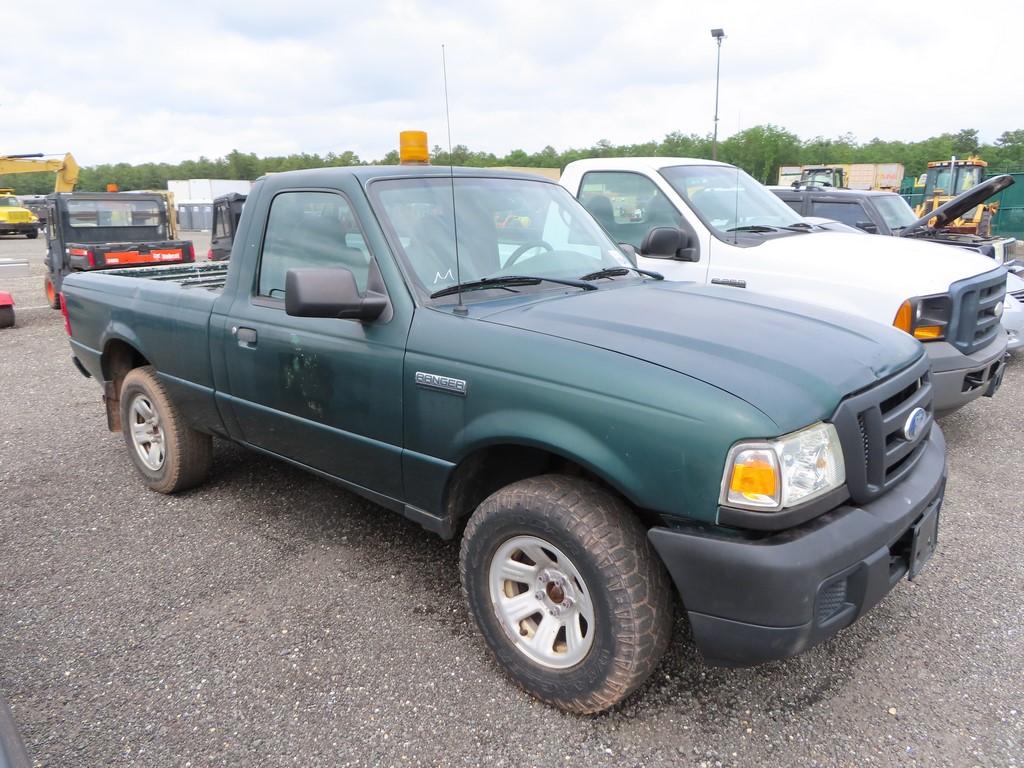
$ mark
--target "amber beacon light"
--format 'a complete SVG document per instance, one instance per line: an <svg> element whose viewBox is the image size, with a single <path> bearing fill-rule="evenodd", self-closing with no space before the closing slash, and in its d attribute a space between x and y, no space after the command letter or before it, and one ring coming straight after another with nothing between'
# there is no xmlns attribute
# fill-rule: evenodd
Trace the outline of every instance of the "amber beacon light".
<svg viewBox="0 0 1024 768"><path fill-rule="evenodd" d="M429 162L429 156L426 131L408 130L400 132L400 143L399 154L401 164L425 164Z"/></svg>

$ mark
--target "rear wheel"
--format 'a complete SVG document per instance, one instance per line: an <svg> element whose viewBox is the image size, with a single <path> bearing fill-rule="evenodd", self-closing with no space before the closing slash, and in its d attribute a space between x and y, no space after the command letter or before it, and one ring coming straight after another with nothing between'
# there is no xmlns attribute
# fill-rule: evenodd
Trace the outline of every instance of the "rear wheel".
<svg viewBox="0 0 1024 768"><path fill-rule="evenodd" d="M39 233L38 229L34 229L25 233L28 239L34 239L38 238Z"/></svg>
<svg viewBox="0 0 1024 768"><path fill-rule="evenodd" d="M496 660L519 686L537 698L565 710L583 714L600 712L619 703L646 680L658 663L670 639L673 610L669 578L648 541L644 527L620 498L585 480L557 475L548 475L516 482L488 497L472 515L463 538L460 561L463 589L470 611Z"/></svg>
<svg viewBox="0 0 1024 768"><path fill-rule="evenodd" d="M60 297L49 277L45 277L44 280L44 290L46 294L48 305L53 309L60 309Z"/></svg>
<svg viewBox="0 0 1024 768"><path fill-rule="evenodd" d="M9 305L0 307L0 328L4 328L13 327L15 323L15 316L14 307Z"/></svg>
<svg viewBox="0 0 1024 768"><path fill-rule="evenodd" d="M150 488L161 493L175 493L198 485L206 479L212 459L212 437L187 427L179 410L170 399L156 376L152 365L131 370L125 378L120 393L120 402L122 430L132 462Z"/></svg>

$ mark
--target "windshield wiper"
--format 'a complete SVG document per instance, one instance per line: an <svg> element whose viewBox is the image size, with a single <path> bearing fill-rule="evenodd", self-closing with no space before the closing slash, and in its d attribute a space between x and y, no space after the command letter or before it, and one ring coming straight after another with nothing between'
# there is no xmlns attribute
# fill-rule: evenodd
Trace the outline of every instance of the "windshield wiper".
<svg viewBox="0 0 1024 768"><path fill-rule="evenodd" d="M663 280L664 276L657 272L642 269L635 267L625 267L622 266L605 268L585 275L578 279L587 281L626 275L631 271L656 280Z"/></svg>
<svg viewBox="0 0 1024 768"><path fill-rule="evenodd" d="M777 227L765 225L745 225L727 229L726 232L744 232L765 233L778 231Z"/></svg>
<svg viewBox="0 0 1024 768"><path fill-rule="evenodd" d="M798 222L791 225L785 226L780 226L777 228L789 231L802 232L810 232L816 225L804 222Z"/></svg>
<svg viewBox="0 0 1024 768"><path fill-rule="evenodd" d="M542 282L549 282L576 287L586 290L597 290L596 286L582 280L563 278L515 275L507 276L494 276L452 285L432 293L429 298L436 298L455 294L461 291L468 291L495 288L510 289L514 286L538 285Z"/></svg>

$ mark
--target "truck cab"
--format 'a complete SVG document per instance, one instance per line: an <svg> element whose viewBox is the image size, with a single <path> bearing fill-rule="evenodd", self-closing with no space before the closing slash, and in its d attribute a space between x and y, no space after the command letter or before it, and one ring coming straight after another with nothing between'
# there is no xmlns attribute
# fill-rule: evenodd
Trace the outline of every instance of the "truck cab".
<svg viewBox="0 0 1024 768"><path fill-rule="evenodd" d="M828 231L809 223L738 167L703 159L659 158L596 158L569 163L560 182L598 219L615 240L635 248L641 267L657 270L672 279L728 286L823 305L899 328L923 342L932 362L936 391L936 412L943 416L984 395L993 396L1001 381L1007 339L1000 326L1007 270L984 257L897 238L865 238L852 234Z"/></svg>
<svg viewBox="0 0 1024 768"><path fill-rule="evenodd" d="M797 189L820 188L843 188L847 186L845 171L842 167L823 166L817 167L803 168L799 179L791 185Z"/></svg>
<svg viewBox="0 0 1024 768"><path fill-rule="evenodd" d="M29 239L34 239L38 237L39 227L39 219L33 212L26 208L10 188L0 188L0 235L5 234L11 235L22 234Z"/></svg>
<svg viewBox="0 0 1024 768"><path fill-rule="evenodd" d="M169 216L166 193L118 192L84 193L55 193L47 196L47 253L45 259L47 271L43 286L50 306L57 310L64 277L71 272L123 267L128 265L194 262L195 256L191 241L176 240Z"/></svg>

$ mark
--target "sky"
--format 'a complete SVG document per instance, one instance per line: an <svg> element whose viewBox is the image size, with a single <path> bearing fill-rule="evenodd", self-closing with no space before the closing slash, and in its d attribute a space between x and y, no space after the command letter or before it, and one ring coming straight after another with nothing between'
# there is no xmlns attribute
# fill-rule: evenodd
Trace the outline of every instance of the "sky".
<svg viewBox="0 0 1024 768"><path fill-rule="evenodd" d="M1024 125L1024 94L1019 75L1023 5L1001 0L974 6L960 2L721 0L715 2L594 0L379 0L316 2L309 0L208 0L79 2L52 0L39 7L22 2L7 5L0 85L1 153L72 151L82 165L221 157L233 149L265 155L354 151L365 160L382 158L404 128L427 130L430 144L447 144L440 46L446 46L452 142L491 152L591 146L602 139L625 144L663 138L670 131L705 134L713 129L716 49L709 30L722 27L719 138L756 124L773 123L806 138L852 133L856 139L915 139L975 127L984 142Z"/></svg>

